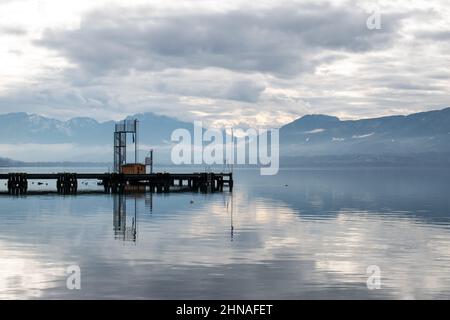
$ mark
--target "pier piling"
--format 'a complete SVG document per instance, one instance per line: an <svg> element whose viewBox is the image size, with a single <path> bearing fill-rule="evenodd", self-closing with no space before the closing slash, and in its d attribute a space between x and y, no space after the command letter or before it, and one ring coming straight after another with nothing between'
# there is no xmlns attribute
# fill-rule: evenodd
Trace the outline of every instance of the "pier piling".
<svg viewBox="0 0 450 320"><path fill-rule="evenodd" d="M27 173L9 173L8 176L8 180L7 185L9 194L16 195L26 194L28 187Z"/></svg>
<svg viewBox="0 0 450 320"><path fill-rule="evenodd" d="M7 180L7 190L8 194L16 195L28 193L28 180L52 180L56 181L56 190L59 195L75 194L79 191L78 184L78 179L87 180L96 180L101 182L98 184L103 186L103 192L108 193L141 192L148 190L151 192L164 193L175 191L187 191L207 193L212 192L223 191L226 185L231 193L233 186L233 180L232 173L170 173L133 174L115 173L71 173L64 172L60 173L16 173L0 174L0 180Z"/></svg>

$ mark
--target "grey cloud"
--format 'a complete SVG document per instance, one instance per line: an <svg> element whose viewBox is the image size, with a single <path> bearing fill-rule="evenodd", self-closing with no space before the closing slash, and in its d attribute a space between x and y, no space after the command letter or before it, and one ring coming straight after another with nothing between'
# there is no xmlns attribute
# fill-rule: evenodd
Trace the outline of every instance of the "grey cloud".
<svg viewBox="0 0 450 320"><path fill-rule="evenodd" d="M258 101L261 94L266 88L265 84L257 80L247 79L241 79L243 78L235 74L231 81L223 79L219 81L214 81L215 73L210 73L211 81L205 80L202 82L196 79L194 74L180 80L169 78L159 80L154 89L162 93L169 94L173 94L185 96L194 96L215 99L219 99L234 100L243 102L254 103Z"/></svg>
<svg viewBox="0 0 450 320"><path fill-rule="evenodd" d="M75 117L81 114L88 114L92 116L99 113L111 113L109 114L119 113L123 106L118 106L116 103L105 90L96 90L87 88L82 90L61 86L57 87L32 87L18 91L11 92L8 96L0 96L0 110L21 111L33 113L37 110L42 114L50 114L59 118L66 118Z"/></svg>
<svg viewBox="0 0 450 320"><path fill-rule="evenodd" d="M248 102L257 102L260 95L265 89L265 85L260 83L256 83L251 81L238 81L233 83L228 90L227 94L227 98L229 99Z"/></svg>
<svg viewBox="0 0 450 320"><path fill-rule="evenodd" d="M405 82L388 82L387 81L386 86L392 89L404 90L419 91L439 91L444 89L445 88L435 85L423 84L419 83Z"/></svg>
<svg viewBox="0 0 450 320"><path fill-rule="evenodd" d="M0 26L0 33L17 36L22 36L27 34L27 30L21 27L15 26Z"/></svg>
<svg viewBox="0 0 450 320"><path fill-rule="evenodd" d="M444 70L440 70L442 71L432 72L429 75L429 76L431 79L438 80L445 80L450 79L450 72L445 72Z"/></svg>
<svg viewBox="0 0 450 320"><path fill-rule="evenodd" d="M438 91L445 90L446 88L435 83L430 81L424 82L421 76L419 78L419 74L417 74L417 79L412 79L406 76L401 76L397 75L387 74L387 75L372 77L370 78L370 82L377 87L387 88L395 90L418 91Z"/></svg>
<svg viewBox="0 0 450 320"><path fill-rule="evenodd" d="M127 9L112 9L92 12L85 16L79 29L75 30L48 30L37 44L56 50L91 74L104 74L112 71L147 70L162 70L170 68L180 68L199 69L214 67L243 72L255 72L266 73L282 77L288 77L312 70L325 59L336 52L361 52L386 48L396 34L403 15L389 14L383 15L383 30L370 30L366 28L367 13L356 9L342 8L329 5L312 5L304 6L291 4L268 9L219 13L184 14L160 16L154 15L151 8Z"/></svg>
<svg viewBox="0 0 450 320"><path fill-rule="evenodd" d="M133 83L138 86L142 85L145 91L149 92L153 92L164 95L172 95L188 97L199 97L208 99L229 100L233 100L243 102L257 102L266 88L266 78L258 74L245 74L233 72L215 68L208 68L203 70L173 69L160 72L135 72L130 75L119 75L120 83ZM112 78L109 74L107 78ZM111 80L107 83L111 84Z"/></svg>
<svg viewBox="0 0 450 320"><path fill-rule="evenodd" d="M450 30L440 30L438 31L425 31L417 32L415 35L416 38L419 39L437 41L446 41L446 42L450 41Z"/></svg>

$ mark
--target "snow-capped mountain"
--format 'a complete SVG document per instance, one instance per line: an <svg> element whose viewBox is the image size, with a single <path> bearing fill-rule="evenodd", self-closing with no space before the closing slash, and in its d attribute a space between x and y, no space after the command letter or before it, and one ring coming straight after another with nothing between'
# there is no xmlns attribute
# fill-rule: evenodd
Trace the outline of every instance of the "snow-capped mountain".
<svg viewBox="0 0 450 320"><path fill-rule="evenodd" d="M367 155L371 157L400 156L426 158L428 154L441 154L450 159L450 108L413 114L406 116L390 116L381 118L343 121L335 117L324 115L306 115L280 128L281 157L309 157L313 156L330 157L349 157L353 159L355 155ZM9 152L2 152L0 156L20 160L29 161L35 158L47 160L63 161L75 159L79 161L110 161L112 152L114 121L99 122L91 118L81 117L63 121L32 114L20 113L0 114L0 145L8 145ZM192 132L192 123L185 122L172 118L151 113L145 113L128 117L140 119L140 141L143 153L150 147L156 147L160 158L170 159L170 148L160 148L169 145L172 131L179 128L186 128ZM52 144L71 144L71 149L48 148L38 147ZM30 147L23 147L23 144L38 144L33 146L35 154L30 155ZM53 154L44 154L50 149ZM18 148L11 146L17 144Z"/></svg>
<svg viewBox="0 0 450 320"><path fill-rule="evenodd" d="M114 121L100 122L88 117L79 117L64 121L49 118L34 114L18 113L0 114L0 143L36 143L43 144L66 143L72 143L94 145L113 144ZM176 128L188 128L192 125L168 117L156 115L152 113L146 113L133 116L129 118L138 118L140 121L140 141L143 143L154 144L158 144L166 140L170 140L170 133Z"/></svg>
<svg viewBox="0 0 450 320"><path fill-rule="evenodd" d="M282 151L285 155L300 155L305 156L328 155L359 154L404 154L433 152L444 153L450 153L450 107L442 110L418 113L405 116L391 116L379 118L348 121L342 121L337 118L324 115L311 115L305 116L281 128L280 135Z"/></svg>

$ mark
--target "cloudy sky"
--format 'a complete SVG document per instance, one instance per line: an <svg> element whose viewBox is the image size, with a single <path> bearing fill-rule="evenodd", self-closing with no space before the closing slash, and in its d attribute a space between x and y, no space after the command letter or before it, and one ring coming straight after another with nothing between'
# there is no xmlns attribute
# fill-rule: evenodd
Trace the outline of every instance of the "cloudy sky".
<svg viewBox="0 0 450 320"><path fill-rule="evenodd" d="M119 119L129 114L151 111L185 120L202 119L211 124L278 126L308 113L327 113L347 119L409 113L450 106L450 4L447 0L415 1L409 0L369 1L348 0L334 1L226 1L206 0L184 1L151 1L81 0L71 1L49 0L0 0L0 113L23 111L63 119L79 116L89 116L100 120ZM380 13L381 29L367 28L367 20L375 11Z"/></svg>

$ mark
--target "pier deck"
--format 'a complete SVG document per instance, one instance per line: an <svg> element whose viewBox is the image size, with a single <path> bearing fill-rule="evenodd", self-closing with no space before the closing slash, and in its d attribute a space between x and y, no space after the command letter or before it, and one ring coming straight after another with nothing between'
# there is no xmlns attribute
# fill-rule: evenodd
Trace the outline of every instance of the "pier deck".
<svg viewBox="0 0 450 320"><path fill-rule="evenodd" d="M176 185L180 189L193 191L210 192L223 191L223 187L227 186L230 192L233 188L233 180L232 173L167 173L167 172L147 174L100 173L70 173L66 172L58 173L25 173L19 172L13 173L0 174L0 180L7 180L8 194L26 194L28 190L28 180L56 180L56 191L61 194L74 194L78 192L78 180L98 180L103 187L105 193L119 193L127 191L146 191L162 193L174 190Z"/></svg>

